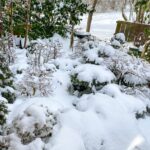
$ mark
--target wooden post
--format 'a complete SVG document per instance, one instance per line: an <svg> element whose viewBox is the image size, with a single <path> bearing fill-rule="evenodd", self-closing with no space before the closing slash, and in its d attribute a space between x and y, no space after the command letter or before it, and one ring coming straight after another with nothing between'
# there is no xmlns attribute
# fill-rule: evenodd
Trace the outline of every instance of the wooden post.
<svg viewBox="0 0 150 150"><path fill-rule="evenodd" d="M121 26L122 22L121 21L117 21L117 24L115 33L119 33L120 31Z"/></svg>

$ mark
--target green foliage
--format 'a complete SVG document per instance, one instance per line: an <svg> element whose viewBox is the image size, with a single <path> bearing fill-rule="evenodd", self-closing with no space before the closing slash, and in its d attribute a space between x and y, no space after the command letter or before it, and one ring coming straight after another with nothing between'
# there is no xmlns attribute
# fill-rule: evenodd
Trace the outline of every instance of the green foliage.
<svg viewBox="0 0 150 150"><path fill-rule="evenodd" d="M75 25L79 24L81 20L80 16L87 12L87 5L82 2L78 0L56 0L48 1L50 0L45 0L41 2L36 0L31 0L31 3L25 3L25 1L18 0L20 1L13 1L12 7L6 3L4 3L5 7L6 7L4 12L5 12L3 16L4 28L5 31L10 32L11 21L10 21L12 16L13 24L13 30L14 34L23 36L24 38L26 31L26 26L28 26L29 32L29 38L33 39L42 38L48 38L53 36L53 34L57 33L65 37L67 29L66 26L69 25ZM29 14L29 21L27 25L27 14ZM29 6L31 7L28 11L27 7ZM13 16L11 13L11 8L13 12Z"/></svg>
<svg viewBox="0 0 150 150"><path fill-rule="evenodd" d="M6 115L8 112L8 110L5 102L0 100L0 125L2 125L6 123Z"/></svg>
<svg viewBox="0 0 150 150"><path fill-rule="evenodd" d="M136 21L143 23L149 23L150 22L149 18L150 16L150 12L149 14L150 10L150 1L148 0L136 0L135 4L135 8L137 19Z"/></svg>
<svg viewBox="0 0 150 150"><path fill-rule="evenodd" d="M79 96L83 95L84 94L88 94L94 92L94 90L99 90L103 88L103 87L109 83L105 82L101 83L96 80L93 79L92 83L84 82L86 81L81 81L77 78L77 74L73 75L71 77L72 88L74 88L70 90L74 90L70 92L74 92L77 91L79 92Z"/></svg>
<svg viewBox="0 0 150 150"><path fill-rule="evenodd" d="M1 39L0 40L0 126L4 124L6 121L6 115L8 112L6 104L7 102L9 103L13 103L15 99L15 96L13 84L13 78L12 80L13 75L10 70L7 63L7 59L8 59L6 55L6 50L5 52L6 45L5 40Z"/></svg>
<svg viewBox="0 0 150 150"><path fill-rule="evenodd" d="M12 103L15 99L15 95L13 91L14 87L13 86L13 78L12 80L13 75L10 70L7 63L7 58L4 56L6 55L4 49L3 51L3 47L0 47L0 95L1 95L8 100L9 103ZM4 42L2 39L0 42Z"/></svg>
<svg viewBox="0 0 150 150"><path fill-rule="evenodd" d="M130 47L128 54L133 56L140 57L141 55L141 50L140 52L139 48L135 48L137 47L133 48L135 47L131 48Z"/></svg>

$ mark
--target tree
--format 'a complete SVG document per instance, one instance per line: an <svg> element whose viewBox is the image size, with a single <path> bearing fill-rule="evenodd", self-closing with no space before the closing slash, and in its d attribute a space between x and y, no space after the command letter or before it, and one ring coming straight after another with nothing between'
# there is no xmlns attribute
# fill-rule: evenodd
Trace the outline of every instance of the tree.
<svg viewBox="0 0 150 150"><path fill-rule="evenodd" d="M2 2L0 0L0 38L2 34Z"/></svg>
<svg viewBox="0 0 150 150"><path fill-rule="evenodd" d="M6 104L9 103L14 103L12 102L16 99L15 98L13 83L12 74L10 70L9 71L8 63L7 59L9 58L6 56L6 47L5 43L3 39L0 39L0 129L1 131L1 127L6 121L6 114L8 113L7 106Z"/></svg>
<svg viewBox="0 0 150 150"><path fill-rule="evenodd" d="M30 10L31 4L31 0L26 0L25 4L26 12L26 17L25 30L25 35L24 48L26 48L27 44L28 35L29 31L30 21L29 23L30 19Z"/></svg>
<svg viewBox="0 0 150 150"><path fill-rule="evenodd" d="M83 2L79 0L64 0L64 7L63 9L65 13L64 15L67 17L67 21L70 26L71 26L71 33L70 44L70 48L74 47L73 46L74 40L74 29L75 25L79 24L81 20L81 18L79 18L88 11L87 8L87 4L86 4Z"/></svg>
<svg viewBox="0 0 150 150"><path fill-rule="evenodd" d="M122 6L122 17L123 17L125 21L133 21L133 12L135 11L136 17L134 20L135 21L139 23L149 23L150 21L150 13L149 15L150 7L150 1L148 0L124 0ZM130 7L130 13L128 18L125 13L125 9L127 5L128 3Z"/></svg>
<svg viewBox="0 0 150 150"><path fill-rule="evenodd" d="M62 36L66 36L67 30L67 25L71 25L72 29L71 33L73 33L74 27L75 25L79 24L81 20L80 16L87 12L87 5L82 2L79 0L51 0L53 1L45 0L40 1L36 0L19 0L15 1L11 1L11 5L7 5L6 1L4 4L5 8L5 12L3 16L4 24L4 29L6 33L12 33L16 35L21 36L25 38L24 47L26 47L28 37L31 39L43 38L47 38L51 37L56 33L60 34ZM13 25L12 27L12 23L13 21ZM72 35L73 38L73 34L70 35Z"/></svg>
<svg viewBox="0 0 150 150"><path fill-rule="evenodd" d="M95 10L97 2L99 1L97 0L93 0L92 2L92 6L89 12L87 23L86 32L90 32L91 25L92 21L93 14Z"/></svg>

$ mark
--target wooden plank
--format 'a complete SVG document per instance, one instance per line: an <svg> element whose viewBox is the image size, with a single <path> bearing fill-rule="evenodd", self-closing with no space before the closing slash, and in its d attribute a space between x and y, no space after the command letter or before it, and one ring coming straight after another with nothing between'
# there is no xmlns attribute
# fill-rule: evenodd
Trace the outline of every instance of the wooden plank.
<svg viewBox="0 0 150 150"><path fill-rule="evenodd" d="M121 21L117 21L117 24L115 33L119 33L120 32L124 33L126 37L126 41L134 41L136 39L140 38L140 35L142 39L141 42L140 40L141 44L143 44L148 40L148 36L146 35L145 34L145 29L149 29L150 31L150 25L148 24L144 24L132 22Z"/></svg>

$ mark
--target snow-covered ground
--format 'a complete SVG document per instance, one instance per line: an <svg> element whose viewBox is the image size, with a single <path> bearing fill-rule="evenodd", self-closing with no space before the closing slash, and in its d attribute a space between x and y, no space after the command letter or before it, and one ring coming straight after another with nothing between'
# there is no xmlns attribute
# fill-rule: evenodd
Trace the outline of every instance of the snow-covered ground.
<svg viewBox="0 0 150 150"><path fill-rule="evenodd" d="M51 39L59 41L62 45L56 59L45 59L48 55L53 56L54 51L49 47L53 45L48 45L47 40L39 40L39 48L43 44L41 61L42 65L38 68L32 68L38 54L30 53L25 49L15 49L15 63L10 66L15 78L15 83L17 98L14 104L9 104L9 111L3 142L5 138L9 150L150 150L150 119L147 108L150 108L150 90L147 85L150 80L150 65L142 60L131 56L127 54L123 44L120 49L115 49L107 42L97 41L87 41L82 45L83 51L77 49L76 53L69 49L69 40L56 35ZM118 13L106 14L95 15L92 32L100 38L109 38L113 35L115 28L115 22L120 16ZM87 93L80 93L83 87L79 88L81 83L89 90ZM81 26L85 26L85 20ZM3 137L0 136L0 144Z"/></svg>
<svg viewBox="0 0 150 150"><path fill-rule="evenodd" d="M116 21L118 20L122 20L122 16L120 12L110 12L108 13L95 13L93 17L91 28L91 33L96 36L100 38L101 39L106 39L110 38L114 34L116 26ZM81 23L80 27L85 30L86 29L87 19L88 16L86 14L83 18L83 19Z"/></svg>

